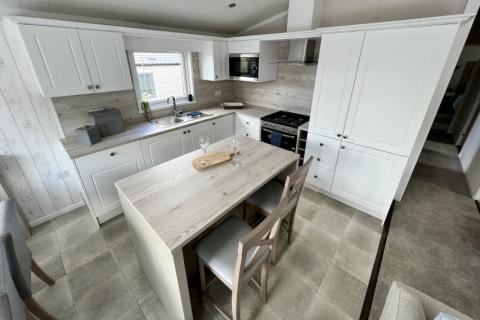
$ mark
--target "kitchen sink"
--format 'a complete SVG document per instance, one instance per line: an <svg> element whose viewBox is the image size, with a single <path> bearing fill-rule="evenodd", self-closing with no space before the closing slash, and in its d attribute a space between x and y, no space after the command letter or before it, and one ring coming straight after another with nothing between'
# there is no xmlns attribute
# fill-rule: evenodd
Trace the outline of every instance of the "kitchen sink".
<svg viewBox="0 0 480 320"><path fill-rule="evenodd" d="M158 126L163 128L173 126L182 123L188 122L198 118L199 118L207 116L209 115L202 113L200 115L195 117L191 117L187 115L180 116L174 117L176 116L170 116L162 118L151 120L152 123Z"/></svg>

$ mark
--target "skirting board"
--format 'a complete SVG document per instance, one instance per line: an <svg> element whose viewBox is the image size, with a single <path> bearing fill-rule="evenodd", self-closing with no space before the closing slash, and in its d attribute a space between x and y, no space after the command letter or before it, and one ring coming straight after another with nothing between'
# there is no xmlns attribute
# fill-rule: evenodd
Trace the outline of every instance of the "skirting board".
<svg viewBox="0 0 480 320"><path fill-rule="evenodd" d="M78 202L73 204L67 207L47 215L41 218L31 221L30 224L31 227L34 227L60 216L70 212L85 205L85 201L80 201Z"/></svg>

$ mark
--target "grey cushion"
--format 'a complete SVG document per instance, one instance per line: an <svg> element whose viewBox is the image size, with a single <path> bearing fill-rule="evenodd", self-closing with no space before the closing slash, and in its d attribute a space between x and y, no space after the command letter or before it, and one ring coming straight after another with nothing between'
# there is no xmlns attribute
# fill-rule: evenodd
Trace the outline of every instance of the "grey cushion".
<svg viewBox="0 0 480 320"><path fill-rule="evenodd" d="M10 200L0 202L0 248L6 257L9 270L18 292L23 299L31 296L31 253L24 238L23 230L18 218L16 210L16 206L14 202Z"/></svg>
<svg viewBox="0 0 480 320"><path fill-rule="evenodd" d="M195 250L202 261L219 276L231 286L234 280L234 274L238 251L238 244L241 239L252 230L252 227L236 216L232 216L216 228L196 245ZM255 253L252 249L247 255L246 264L248 265ZM268 257L268 252L262 257Z"/></svg>
<svg viewBox="0 0 480 320"><path fill-rule="evenodd" d="M284 188L284 186L278 182L274 181L270 181L270 182L256 192L252 195L246 200L249 205L252 205L263 210L267 214L272 212L274 208L278 205Z"/></svg>
<svg viewBox="0 0 480 320"><path fill-rule="evenodd" d="M426 320L425 316L420 299L415 295L411 294L409 291L403 290L394 282L389 291L384 308L381 315L380 320Z"/></svg>

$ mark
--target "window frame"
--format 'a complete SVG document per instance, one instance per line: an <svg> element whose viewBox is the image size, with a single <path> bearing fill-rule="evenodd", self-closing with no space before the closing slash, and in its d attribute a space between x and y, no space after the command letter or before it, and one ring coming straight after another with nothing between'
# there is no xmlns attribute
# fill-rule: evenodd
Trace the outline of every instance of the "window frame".
<svg viewBox="0 0 480 320"><path fill-rule="evenodd" d="M131 74L133 81L134 89L137 101L137 106L139 113L144 113L141 104L143 100L137 71L134 56L134 52L168 53L178 53L182 55L183 77L185 82L186 90L188 93L186 97L175 97L177 106L192 104L197 102L195 94L194 79L192 57L191 52L187 52L168 50L129 50L127 53ZM173 103L167 103L166 99L164 100L159 100L159 103L150 104L151 111L173 108ZM193 100L189 101L187 96L191 94L193 96Z"/></svg>

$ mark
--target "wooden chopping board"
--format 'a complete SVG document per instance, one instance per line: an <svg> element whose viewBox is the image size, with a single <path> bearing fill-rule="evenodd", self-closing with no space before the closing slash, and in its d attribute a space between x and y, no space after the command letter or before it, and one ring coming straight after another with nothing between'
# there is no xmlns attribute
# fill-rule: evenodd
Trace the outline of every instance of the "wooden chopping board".
<svg viewBox="0 0 480 320"><path fill-rule="evenodd" d="M200 170L204 170L208 168L213 167L220 164L231 160L233 153L227 152L213 152L215 153L208 154L192 160L192 164L195 169Z"/></svg>

